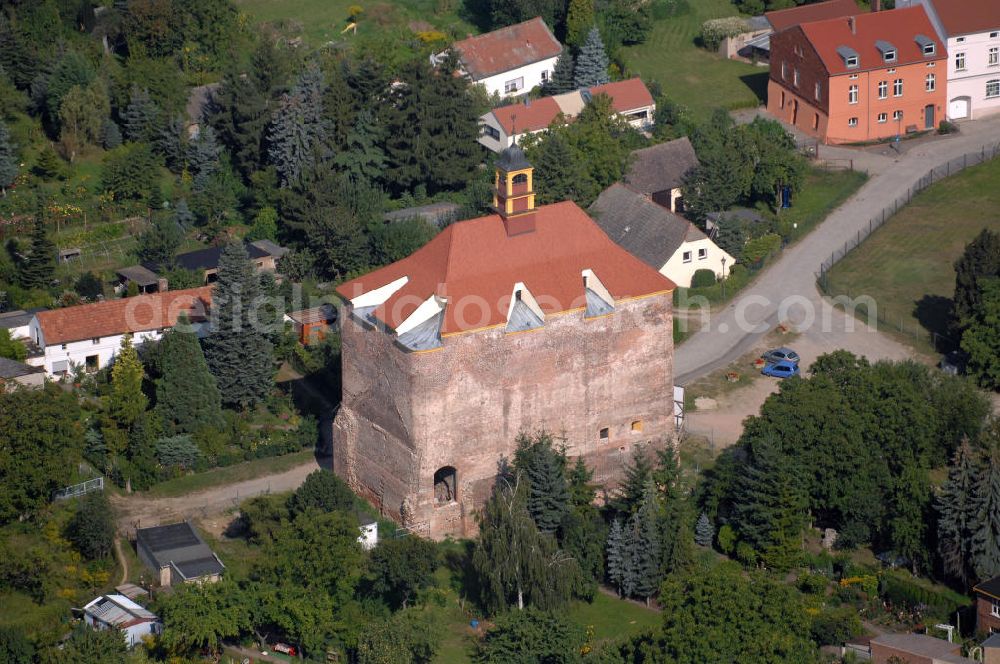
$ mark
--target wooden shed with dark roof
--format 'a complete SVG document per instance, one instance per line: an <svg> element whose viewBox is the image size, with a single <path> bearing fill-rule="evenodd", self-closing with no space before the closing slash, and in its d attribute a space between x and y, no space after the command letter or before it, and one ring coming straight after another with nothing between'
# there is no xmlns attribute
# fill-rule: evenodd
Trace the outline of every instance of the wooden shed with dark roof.
<svg viewBox="0 0 1000 664"><path fill-rule="evenodd" d="M187 582L218 581L226 567L195 530L191 523L186 522L136 529L136 548L139 559L157 574L158 582L163 586Z"/></svg>

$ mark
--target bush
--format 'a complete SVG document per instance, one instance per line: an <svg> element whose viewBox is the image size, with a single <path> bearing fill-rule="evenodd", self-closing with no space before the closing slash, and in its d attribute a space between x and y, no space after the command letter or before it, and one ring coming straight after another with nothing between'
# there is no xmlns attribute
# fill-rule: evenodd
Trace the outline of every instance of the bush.
<svg viewBox="0 0 1000 664"><path fill-rule="evenodd" d="M711 269L699 269L694 274L691 281L691 288L699 288L711 286L716 283L716 274Z"/></svg>
<svg viewBox="0 0 1000 664"><path fill-rule="evenodd" d="M736 535L731 525L725 524L719 530L717 534L717 542L720 550L727 555L731 555L734 550L736 542Z"/></svg>
<svg viewBox="0 0 1000 664"><path fill-rule="evenodd" d="M115 529L114 516L109 501L103 493L93 492L83 497L79 502L76 511L66 526L66 536L83 557L90 560L105 558L110 554L113 544Z"/></svg>
<svg viewBox="0 0 1000 664"><path fill-rule="evenodd" d="M830 580L822 574L812 573L805 573L798 578L798 587L802 592L810 594L820 594L825 590Z"/></svg>
<svg viewBox="0 0 1000 664"><path fill-rule="evenodd" d="M288 509L296 514L311 508L316 508L325 512L338 511L350 512L354 510L355 498L353 491L338 477L330 471L319 469L311 473L288 501Z"/></svg>
<svg viewBox="0 0 1000 664"><path fill-rule="evenodd" d="M745 19L734 16L725 18L713 19L704 22L701 29L701 39L704 46L708 49L713 51L719 48L720 44L725 38L734 36L748 31L748 25Z"/></svg>
<svg viewBox="0 0 1000 664"><path fill-rule="evenodd" d="M944 135L954 133L958 131L957 125L947 120L942 120L939 124L938 133Z"/></svg>
<svg viewBox="0 0 1000 664"><path fill-rule="evenodd" d="M780 235L771 233L750 240L745 244L740 257L741 262L747 265L753 266L766 260L780 250L782 242Z"/></svg>
<svg viewBox="0 0 1000 664"><path fill-rule="evenodd" d="M814 617L811 629L811 637L820 645L841 645L846 641L863 633L864 629L860 619L853 607L846 606L841 608L827 609L821 612Z"/></svg>

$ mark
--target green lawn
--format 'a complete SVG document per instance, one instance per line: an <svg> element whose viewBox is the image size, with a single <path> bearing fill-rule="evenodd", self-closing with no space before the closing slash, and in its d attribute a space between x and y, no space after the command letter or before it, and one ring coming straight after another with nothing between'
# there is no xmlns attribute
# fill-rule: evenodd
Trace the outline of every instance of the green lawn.
<svg viewBox="0 0 1000 664"><path fill-rule="evenodd" d="M791 208L782 210L779 216L782 234L790 241L794 242L809 232L864 185L868 178L867 173L848 170L830 170L819 168L811 168L807 175L802 190L794 195Z"/></svg>
<svg viewBox="0 0 1000 664"><path fill-rule="evenodd" d="M706 111L719 106L731 109L757 106L765 100L768 74L767 67L723 59L716 54L698 46L695 41L705 20L739 14L729 0L688 0L691 9L685 15L663 18L657 21L646 43L624 49L626 63L631 73L641 76L646 82L659 81L667 97L691 109L697 117Z"/></svg>
<svg viewBox="0 0 1000 664"><path fill-rule="evenodd" d="M934 351L930 333L946 334L955 282L953 263L962 253L966 244L985 227L1000 231L1000 218L996 213L1000 200L1000 158L937 183L914 198L912 202L833 268L829 274L829 295L871 296L877 303L880 317L887 320L880 327L926 352Z"/></svg>
<svg viewBox="0 0 1000 664"><path fill-rule="evenodd" d="M221 485L257 478L264 475L280 473L305 463L314 457L312 449L303 451L276 457L258 459L221 468L212 469L204 472L187 475L160 483L139 495L158 498L177 496Z"/></svg>
<svg viewBox="0 0 1000 664"><path fill-rule="evenodd" d="M435 29L454 36L479 31L458 17L456 11L461 5L461 0L395 0L390 2L370 3L353 0L236 0L236 5L258 22L282 29L286 34L298 34L308 43L315 46L329 44L348 45L380 32L407 29L413 32ZM348 26L349 8L353 5L361 6L364 10L357 24L357 32L341 33Z"/></svg>

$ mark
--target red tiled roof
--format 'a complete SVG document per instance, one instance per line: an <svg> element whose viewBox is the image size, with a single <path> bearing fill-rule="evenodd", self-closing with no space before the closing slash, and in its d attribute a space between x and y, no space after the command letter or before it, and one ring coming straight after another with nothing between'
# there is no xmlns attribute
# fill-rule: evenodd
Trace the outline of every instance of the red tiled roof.
<svg viewBox="0 0 1000 664"><path fill-rule="evenodd" d="M545 97L530 102L530 104L521 103L508 105L494 109L493 114L508 135L512 135L515 130L520 133L543 130L548 127L561 111L553 97Z"/></svg>
<svg viewBox="0 0 1000 664"><path fill-rule="evenodd" d="M947 32L951 36L988 31L1000 30L1000 4L995 0L935 0L932 4L934 9Z"/></svg>
<svg viewBox="0 0 1000 664"><path fill-rule="evenodd" d="M829 0L824 2L803 5L787 9L768 12L765 15L775 32L783 30L803 23L855 15L862 12L854 0Z"/></svg>
<svg viewBox="0 0 1000 664"><path fill-rule="evenodd" d="M37 314L46 345L58 344L87 339L153 330L174 326L181 312L187 313L192 320L203 319L211 302L211 285L198 288L163 292L44 311Z"/></svg>
<svg viewBox="0 0 1000 664"><path fill-rule="evenodd" d="M848 18L840 18L803 24L799 26L822 60L829 74L834 75L946 59L946 54L922 5L909 8L861 14L854 17L855 29L853 33ZM891 64L883 62L882 55L876 45L879 40L889 42L897 51L897 60ZM859 54L859 67L848 69L843 58L837 51L838 47L848 47ZM924 56L921 46L915 40L918 35L928 38L936 44L934 56Z"/></svg>
<svg viewBox="0 0 1000 664"><path fill-rule="evenodd" d="M509 136L516 130L520 135L526 132L538 131L549 127L561 111L554 97L544 97L526 104L522 102L497 108L492 111L497 120ZM620 113L631 111L653 105L652 96L640 78L634 78L593 87L589 91L592 95L605 94L611 98L613 110Z"/></svg>
<svg viewBox="0 0 1000 664"><path fill-rule="evenodd" d="M562 52L562 47L542 19L537 17L528 21L456 42L453 47L460 53L462 64L475 81L484 78L557 56Z"/></svg>
<svg viewBox="0 0 1000 664"><path fill-rule="evenodd" d="M590 268L615 299L638 297L673 290L675 284L613 242L588 215L573 202L561 202L537 208L535 232L509 236L499 215L490 215L453 224L409 257L339 286L337 292L350 300L406 276L408 282L372 313L390 328L395 329L423 302L434 294L448 299L441 333L447 335L505 323L507 312L503 304L510 296L516 283L522 282L547 315L586 306L582 272Z"/></svg>
<svg viewBox="0 0 1000 664"><path fill-rule="evenodd" d="M616 112L622 113L650 106L654 103L650 92L640 78L636 78L604 84L590 88L590 93L594 96L605 94L611 98L613 107Z"/></svg>

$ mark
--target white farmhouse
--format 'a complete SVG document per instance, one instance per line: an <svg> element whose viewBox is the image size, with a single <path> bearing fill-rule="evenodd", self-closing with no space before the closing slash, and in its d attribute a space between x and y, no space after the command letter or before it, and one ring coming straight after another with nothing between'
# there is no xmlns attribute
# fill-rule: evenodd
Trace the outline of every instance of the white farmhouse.
<svg viewBox="0 0 1000 664"><path fill-rule="evenodd" d="M456 42L453 46L459 57L461 68L473 82L483 85L489 94L497 93L502 96L520 95L550 80L557 59L564 49L541 18L537 17L528 21Z"/></svg>
<svg viewBox="0 0 1000 664"><path fill-rule="evenodd" d="M83 608L84 622L95 629L119 629L124 635L129 649L142 642L142 636L159 634L162 629L162 624L157 616L123 595L115 594L99 596Z"/></svg>
<svg viewBox="0 0 1000 664"><path fill-rule="evenodd" d="M1000 111L1000 4L995 0L897 0L897 7L922 5L941 39L946 42L948 58L947 80L948 118L953 120L982 118Z"/></svg>
<svg viewBox="0 0 1000 664"><path fill-rule="evenodd" d="M609 97L614 111L639 130L647 130L652 126L655 112L655 105L651 93L639 77L534 100L529 100L497 108L480 117L481 135L479 142L493 152L500 153L525 135L544 131L561 115L568 122L576 117L594 97L603 93Z"/></svg>
<svg viewBox="0 0 1000 664"><path fill-rule="evenodd" d="M181 313L185 313L199 332L211 302L211 285L199 288L162 292L38 312L29 323L29 341L38 349L26 360L29 365L43 367L48 375L54 377L65 375L76 366L83 366L89 372L97 371L111 363L126 334L131 335L136 347L149 340L158 341L164 332L175 325Z"/></svg>
<svg viewBox="0 0 1000 664"><path fill-rule="evenodd" d="M689 222L626 185L617 183L604 190L589 210L609 238L681 287L690 287L694 273L699 270L710 270L719 279L725 278L735 262L734 258L719 247L699 229Z"/></svg>

